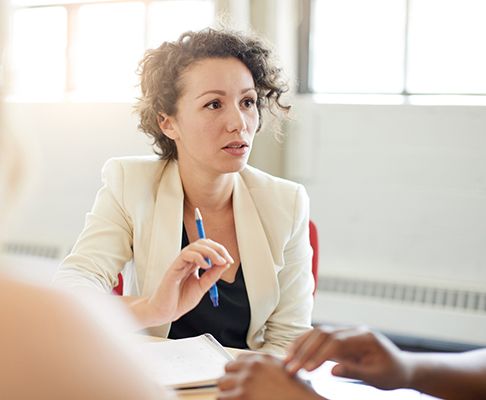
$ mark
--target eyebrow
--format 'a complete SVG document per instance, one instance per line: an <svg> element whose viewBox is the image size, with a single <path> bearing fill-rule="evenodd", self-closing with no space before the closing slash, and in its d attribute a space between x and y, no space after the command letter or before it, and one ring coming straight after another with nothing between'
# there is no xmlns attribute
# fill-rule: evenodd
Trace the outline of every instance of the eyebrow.
<svg viewBox="0 0 486 400"><path fill-rule="evenodd" d="M198 96L195 98L197 99L207 94L217 94L223 96L227 95L226 94L226 91L214 89L210 90L209 90L202 93ZM241 91L241 94L247 93L247 92L252 90L256 92L256 89L253 87L248 87L250 88L246 88Z"/></svg>

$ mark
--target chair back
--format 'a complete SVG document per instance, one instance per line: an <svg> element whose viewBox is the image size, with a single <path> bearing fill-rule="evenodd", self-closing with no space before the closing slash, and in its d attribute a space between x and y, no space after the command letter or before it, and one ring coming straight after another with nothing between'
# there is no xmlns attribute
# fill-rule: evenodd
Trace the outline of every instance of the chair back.
<svg viewBox="0 0 486 400"><path fill-rule="evenodd" d="M118 280L119 282L117 286L113 288L111 294L115 295L119 295L122 296L123 294L123 277L121 273L119 273L118 276Z"/></svg>
<svg viewBox="0 0 486 400"><path fill-rule="evenodd" d="M313 295L315 296L317 286L318 278L318 262L319 254L318 235L316 225L310 220L309 222L310 240L311 247L313 248L312 269L313 277L314 277L315 285Z"/></svg>

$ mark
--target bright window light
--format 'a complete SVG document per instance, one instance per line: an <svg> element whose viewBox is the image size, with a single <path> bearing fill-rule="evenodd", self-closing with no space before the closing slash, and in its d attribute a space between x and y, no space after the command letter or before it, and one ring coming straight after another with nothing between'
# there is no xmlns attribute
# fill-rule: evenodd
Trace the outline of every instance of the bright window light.
<svg viewBox="0 0 486 400"><path fill-rule="evenodd" d="M312 12L310 48L311 55L310 66L310 77L311 87L314 92L337 93L402 93L404 84L404 47L406 12L406 0L315 0Z"/></svg>
<svg viewBox="0 0 486 400"><path fill-rule="evenodd" d="M130 102L139 94L137 70L138 64L147 48L158 47L164 41L175 41L184 31L201 29L213 25L215 12L214 0L170 0L158 1L144 0L140 1L110 0L10 0L20 7L27 7L16 11L13 25L12 61L10 65L13 89L9 93L10 101L34 101L38 102L67 100L80 101L115 101Z"/></svg>
<svg viewBox="0 0 486 400"><path fill-rule="evenodd" d="M91 95L98 93L108 94L114 98L120 95L125 96L129 93L134 93L137 80L136 71L138 63L144 53L144 31L145 5L141 2L129 2L125 3L85 5L79 9L79 19L78 42L75 65L76 79L75 90Z"/></svg>
<svg viewBox="0 0 486 400"><path fill-rule="evenodd" d="M64 7L44 7L46 8L19 9L14 15L12 53L13 85L13 94L21 94L27 92L36 97L40 95L47 97L60 96L66 87L66 64L67 14Z"/></svg>
<svg viewBox="0 0 486 400"><path fill-rule="evenodd" d="M149 4L148 11L149 22L148 37L148 48L157 48L165 41L174 41L184 32L190 30L199 30L204 28L213 24L214 18L214 1L189 0L177 1L155 1Z"/></svg>
<svg viewBox="0 0 486 400"><path fill-rule="evenodd" d="M407 90L412 93L458 93L473 94L486 93L486 0L411 0L409 39L408 45L409 49Z"/></svg>

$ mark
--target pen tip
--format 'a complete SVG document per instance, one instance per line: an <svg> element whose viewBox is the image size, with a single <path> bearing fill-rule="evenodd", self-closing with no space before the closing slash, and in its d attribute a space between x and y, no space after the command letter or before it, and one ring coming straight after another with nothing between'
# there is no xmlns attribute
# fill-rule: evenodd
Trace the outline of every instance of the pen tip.
<svg viewBox="0 0 486 400"><path fill-rule="evenodd" d="M198 208L196 206L195 211L195 219L197 220L201 220L202 218L201 214Z"/></svg>

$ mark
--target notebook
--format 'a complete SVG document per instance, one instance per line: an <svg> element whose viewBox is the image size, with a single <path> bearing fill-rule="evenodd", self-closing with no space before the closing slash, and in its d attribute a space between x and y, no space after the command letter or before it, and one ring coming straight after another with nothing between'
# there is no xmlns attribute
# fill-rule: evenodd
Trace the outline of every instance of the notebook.
<svg viewBox="0 0 486 400"><path fill-rule="evenodd" d="M142 343L137 345L137 350L148 363L148 373L154 380L163 385L186 392L193 389L203 389L214 388L218 379L224 375L224 367L227 362L234 359L212 335L205 334L195 337L159 342Z"/></svg>

